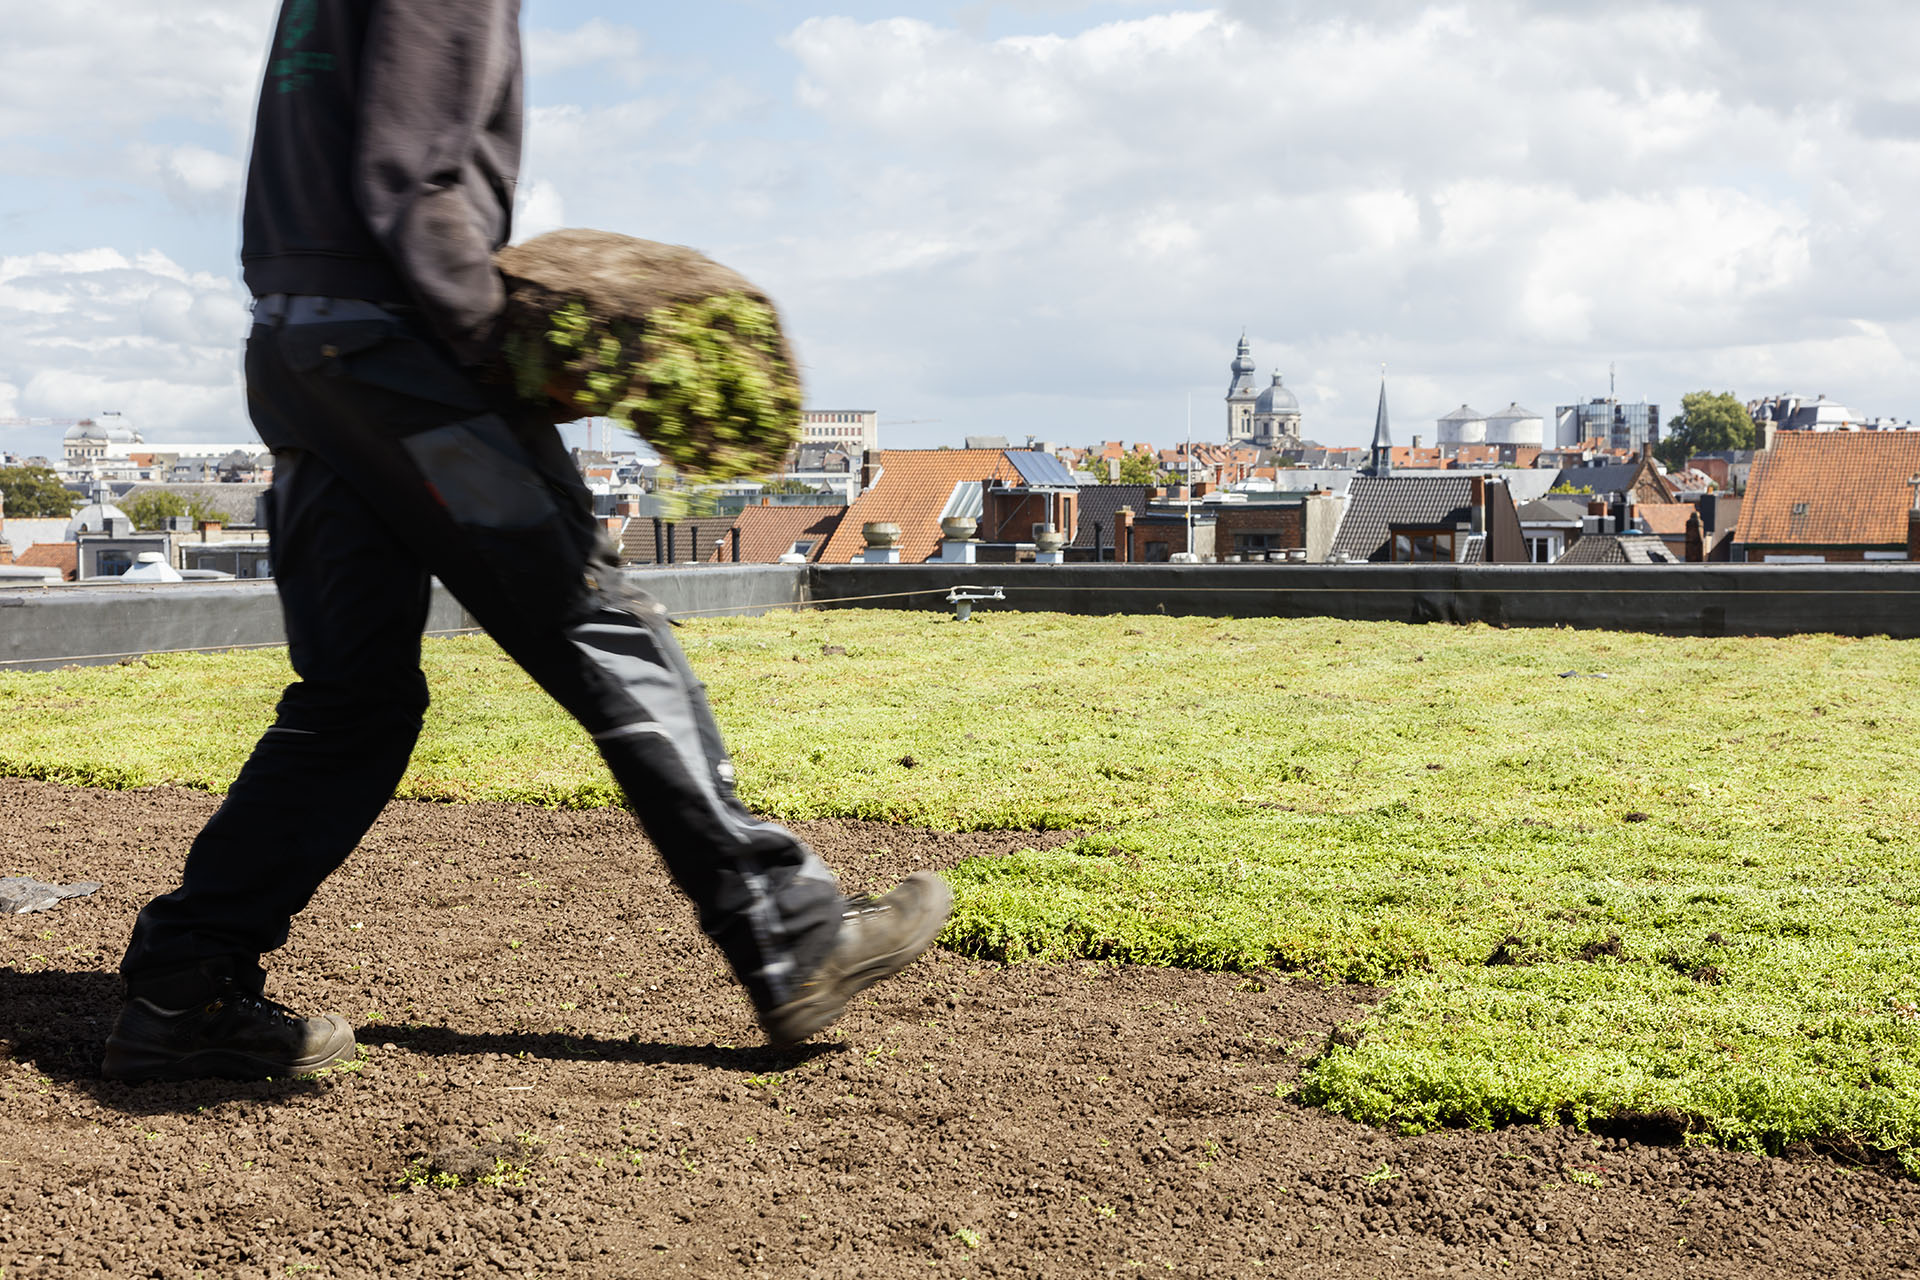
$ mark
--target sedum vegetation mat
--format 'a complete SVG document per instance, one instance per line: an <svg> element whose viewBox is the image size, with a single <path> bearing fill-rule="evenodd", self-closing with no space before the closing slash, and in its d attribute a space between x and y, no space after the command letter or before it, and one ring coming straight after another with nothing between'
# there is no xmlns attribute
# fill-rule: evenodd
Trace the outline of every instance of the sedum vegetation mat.
<svg viewBox="0 0 1920 1280"><path fill-rule="evenodd" d="M1084 958L1200 968L1279 968L1319 980L1385 983L1388 999L1309 1067L1302 1096L1342 1115L1402 1130L1649 1117L1736 1148L1775 1151L1810 1138L1892 1156L1920 1174L1920 799L1907 781L1920 700L1920 650L1900 642L1830 638L1683 640L1631 635L1305 621L982 615L965 627L930 613L824 612L692 623L681 635L736 750L747 802L782 818L853 817L965 830L1029 827L1082 832L1064 846L965 863L950 873L959 901L947 945L1000 960ZM121 788L165 782L222 790L267 719L286 671L281 651L0 676L0 773ZM586 739L484 640L427 645L435 704L403 796L593 807L616 799Z"/></svg>

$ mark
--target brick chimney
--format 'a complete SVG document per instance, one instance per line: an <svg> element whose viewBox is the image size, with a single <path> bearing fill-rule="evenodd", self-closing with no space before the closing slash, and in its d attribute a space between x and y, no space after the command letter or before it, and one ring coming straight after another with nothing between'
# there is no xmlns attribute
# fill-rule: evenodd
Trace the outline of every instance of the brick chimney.
<svg viewBox="0 0 1920 1280"><path fill-rule="evenodd" d="M873 471L876 463L875 450L863 450L860 474L860 491L863 493L871 489L873 480Z"/></svg>
<svg viewBox="0 0 1920 1280"><path fill-rule="evenodd" d="M1113 532L1114 536L1114 561L1120 563L1130 563L1132 544L1132 535L1135 513L1130 507L1123 506L1115 512Z"/></svg>
<svg viewBox="0 0 1920 1280"><path fill-rule="evenodd" d="M1686 528L1686 545L1685 558L1688 563L1704 563L1706 559L1704 521L1697 507L1689 516ZM1914 537L1914 523L1912 514L1909 515L1909 545L1911 549Z"/></svg>
<svg viewBox="0 0 1920 1280"><path fill-rule="evenodd" d="M1485 476L1476 476L1470 478L1470 496L1469 527L1470 533L1486 533L1488 528L1487 511L1487 485Z"/></svg>
<svg viewBox="0 0 1920 1280"><path fill-rule="evenodd" d="M202 542L217 541L223 529L223 524L219 521L202 521L199 526Z"/></svg>
<svg viewBox="0 0 1920 1280"><path fill-rule="evenodd" d="M1909 561L1920 561L1920 473L1909 478L1908 484L1915 489L1914 500L1909 509L1907 531L1907 555Z"/></svg>

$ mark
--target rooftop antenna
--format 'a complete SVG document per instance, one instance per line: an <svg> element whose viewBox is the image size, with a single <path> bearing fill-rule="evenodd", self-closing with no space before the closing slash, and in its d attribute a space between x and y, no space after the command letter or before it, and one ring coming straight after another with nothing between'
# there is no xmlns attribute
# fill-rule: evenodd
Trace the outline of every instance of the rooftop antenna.
<svg viewBox="0 0 1920 1280"><path fill-rule="evenodd" d="M1193 553L1194 542L1193 523L1193 455L1191 390L1187 394L1187 440L1184 470L1186 509L1186 548L1189 554Z"/></svg>
<svg viewBox="0 0 1920 1280"><path fill-rule="evenodd" d="M1609 371L1610 385L1609 389L1610 393L1610 401L1617 401L1617 366L1610 362Z"/></svg>

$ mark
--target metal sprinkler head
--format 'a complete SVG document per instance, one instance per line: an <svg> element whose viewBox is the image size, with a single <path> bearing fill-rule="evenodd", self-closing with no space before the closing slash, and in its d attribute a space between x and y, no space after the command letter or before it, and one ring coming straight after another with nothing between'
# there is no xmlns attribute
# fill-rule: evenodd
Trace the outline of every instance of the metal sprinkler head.
<svg viewBox="0 0 1920 1280"><path fill-rule="evenodd" d="M1003 587L976 587L958 586L951 589L947 598L954 607L956 622L964 622L970 620L972 612L972 606L975 601L996 600L1005 600Z"/></svg>

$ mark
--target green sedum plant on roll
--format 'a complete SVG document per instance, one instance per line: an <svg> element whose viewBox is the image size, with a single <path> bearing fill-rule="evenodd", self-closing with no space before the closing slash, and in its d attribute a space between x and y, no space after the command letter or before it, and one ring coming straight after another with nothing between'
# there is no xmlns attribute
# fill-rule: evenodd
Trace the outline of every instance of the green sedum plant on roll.
<svg viewBox="0 0 1920 1280"><path fill-rule="evenodd" d="M740 276L694 251L605 232L574 230L550 233L497 254L508 296L496 376L509 380L520 400L545 403L559 417L608 416L644 438L670 466L695 479L720 480L776 469L800 438L801 391L796 365L771 300Z"/></svg>

